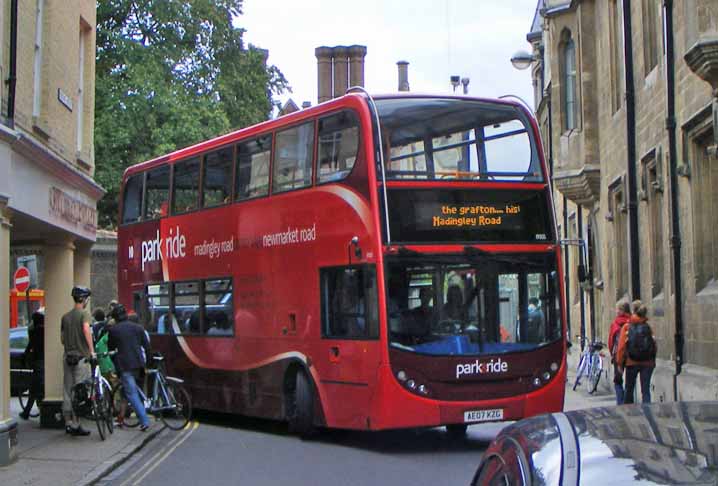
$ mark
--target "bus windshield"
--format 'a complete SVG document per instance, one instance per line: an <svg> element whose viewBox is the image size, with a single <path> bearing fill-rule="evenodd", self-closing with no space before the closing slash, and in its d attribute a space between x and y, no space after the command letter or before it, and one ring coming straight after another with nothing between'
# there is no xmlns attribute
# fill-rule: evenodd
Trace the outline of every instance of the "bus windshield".
<svg viewBox="0 0 718 486"><path fill-rule="evenodd" d="M505 353L532 349L560 338L561 320L555 254L489 254L479 253L460 259L456 257L407 257L388 260L387 267L388 295L387 304L390 344L394 348L430 355L473 355Z"/></svg>
<svg viewBox="0 0 718 486"><path fill-rule="evenodd" d="M519 109L511 105L462 99L416 97L377 99L376 104L380 120L386 165L386 178L391 179L443 180L461 179L493 181L542 182L543 178L537 149L527 119Z"/></svg>

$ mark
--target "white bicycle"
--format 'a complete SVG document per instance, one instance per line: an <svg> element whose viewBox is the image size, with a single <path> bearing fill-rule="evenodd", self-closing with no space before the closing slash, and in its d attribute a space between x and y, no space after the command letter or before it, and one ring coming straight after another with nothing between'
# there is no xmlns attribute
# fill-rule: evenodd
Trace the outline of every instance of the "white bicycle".
<svg viewBox="0 0 718 486"><path fill-rule="evenodd" d="M593 394L597 389L603 370L603 362L604 354L602 350L606 345L598 340L585 345L578 364L575 382L573 386L574 392L580 384L581 380L585 375L588 394Z"/></svg>

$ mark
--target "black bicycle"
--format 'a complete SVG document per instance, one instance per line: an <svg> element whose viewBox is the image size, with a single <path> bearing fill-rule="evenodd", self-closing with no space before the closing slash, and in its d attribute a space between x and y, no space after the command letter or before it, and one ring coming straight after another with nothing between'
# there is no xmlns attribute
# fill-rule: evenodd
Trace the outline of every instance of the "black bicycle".
<svg viewBox="0 0 718 486"><path fill-rule="evenodd" d="M165 375L163 363L164 359L158 352L151 357L156 367L146 371L151 385L151 392L148 397L139 385L137 388L140 400L144 405L147 412L163 422L169 428L173 430L181 430L189 423L192 413L192 404L189 394L183 386L184 380ZM120 382L114 390L113 402L117 413L118 422L129 427L135 427L139 425L139 418L132 406L127 399L122 385Z"/></svg>
<svg viewBox="0 0 718 486"><path fill-rule="evenodd" d="M114 411L112 399L112 389L108 381L102 376L96 359L90 359L82 358L92 366L92 378L75 384L72 389L72 407L74 414L78 417L86 418L95 421L101 439L105 440L108 434L113 434L113 421ZM116 353L114 351L106 353L97 353L98 358L108 357Z"/></svg>

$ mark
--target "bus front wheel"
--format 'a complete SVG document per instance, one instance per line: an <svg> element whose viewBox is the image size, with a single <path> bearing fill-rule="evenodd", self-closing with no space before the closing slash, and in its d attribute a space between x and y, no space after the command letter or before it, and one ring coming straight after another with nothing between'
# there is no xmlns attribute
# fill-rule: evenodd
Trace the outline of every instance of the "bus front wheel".
<svg viewBox="0 0 718 486"><path fill-rule="evenodd" d="M465 438L467 433L467 428L468 428L467 424L450 424L445 426L450 439L455 440L459 440Z"/></svg>
<svg viewBox="0 0 718 486"><path fill-rule="evenodd" d="M314 396L311 384L305 372L300 370L295 374L295 386L293 392L289 394L288 413L289 428L291 432L295 433L304 438L311 436L314 431L313 417L314 405Z"/></svg>

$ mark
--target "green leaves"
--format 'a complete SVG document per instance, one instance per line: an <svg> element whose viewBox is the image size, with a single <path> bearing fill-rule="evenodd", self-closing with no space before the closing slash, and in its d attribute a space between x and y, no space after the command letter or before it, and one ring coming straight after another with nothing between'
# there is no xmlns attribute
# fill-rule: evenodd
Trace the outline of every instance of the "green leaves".
<svg viewBox="0 0 718 486"><path fill-rule="evenodd" d="M117 223L118 193L123 171L131 165L268 118L274 103L272 97L290 88L278 68L266 65L266 51L243 45L242 30L233 26L231 22L241 14L242 0L104 0L97 3L97 34L95 126L96 180L109 191L98 205L100 227L115 227Z"/></svg>

